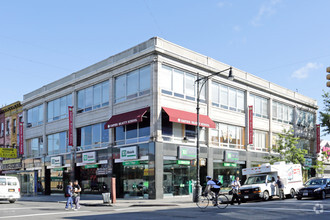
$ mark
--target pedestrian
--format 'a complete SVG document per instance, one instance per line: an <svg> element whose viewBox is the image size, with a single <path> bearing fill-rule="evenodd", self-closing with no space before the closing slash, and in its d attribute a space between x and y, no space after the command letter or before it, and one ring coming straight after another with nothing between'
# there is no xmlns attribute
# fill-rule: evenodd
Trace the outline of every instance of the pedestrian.
<svg viewBox="0 0 330 220"><path fill-rule="evenodd" d="M231 205L234 205L234 201L236 200L239 206L241 202L240 203L240 199L238 195L238 191L241 186L240 183L239 177L236 177L236 180L232 181L232 185L231 183L232 189L232 196Z"/></svg>
<svg viewBox="0 0 330 220"><path fill-rule="evenodd" d="M72 196L73 194L73 186L72 182L69 182L69 183L66 188L65 193L65 197L67 197L67 202L65 208L65 210L69 210L69 205L71 205L71 209L74 209Z"/></svg>
<svg viewBox="0 0 330 220"><path fill-rule="evenodd" d="M74 181L73 190L73 195L75 203L75 209L73 210L78 211L76 210L80 209L80 203L79 205L80 200L80 196L81 188L78 183L78 180L76 180Z"/></svg>
<svg viewBox="0 0 330 220"><path fill-rule="evenodd" d="M277 176L276 186L278 187L279 194L279 198L283 200L285 199L284 196L285 196L284 193L284 185L281 179L280 180L280 176Z"/></svg>

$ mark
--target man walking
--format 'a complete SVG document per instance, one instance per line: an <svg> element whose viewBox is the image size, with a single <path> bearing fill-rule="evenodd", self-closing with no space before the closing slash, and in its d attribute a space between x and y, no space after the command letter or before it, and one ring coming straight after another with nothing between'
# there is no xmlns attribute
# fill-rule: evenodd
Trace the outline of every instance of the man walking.
<svg viewBox="0 0 330 220"><path fill-rule="evenodd" d="M80 209L80 203L79 205L80 200L80 196L81 188L78 183L78 180L76 180L74 181L73 190L73 194L75 201L75 209L73 210L78 211L76 210Z"/></svg>
<svg viewBox="0 0 330 220"><path fill-rule="evenodd" d="M241 203L238 195L238 191L241 186L240 184L239 177L236 177L236 180L233 181L231 185L232 185L232 196L231 205L234 205L234 201L236 200L239 206L240 204Z"/></svg>
<svg viewBox="0 0 330 220"><path fill-rule="evenodd" d="M65 210L69 210L69 205L71 205L71 209L73 209L73 202L72 198L73 190L73 186L72 182L69 182L69 183L66 188L65 193L65 197L67 197L67 202L65 208Z"/></svg>

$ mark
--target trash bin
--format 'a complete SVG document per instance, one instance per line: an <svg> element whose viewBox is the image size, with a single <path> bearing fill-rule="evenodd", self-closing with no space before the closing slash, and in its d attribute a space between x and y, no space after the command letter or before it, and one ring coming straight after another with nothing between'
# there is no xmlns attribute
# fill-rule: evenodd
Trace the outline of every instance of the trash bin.
<svg viewBox="0 0 330 220"><path fill-rule="evenodd" d="M110 203L110 193L102 193L103 199L103 203Z"/></svg>

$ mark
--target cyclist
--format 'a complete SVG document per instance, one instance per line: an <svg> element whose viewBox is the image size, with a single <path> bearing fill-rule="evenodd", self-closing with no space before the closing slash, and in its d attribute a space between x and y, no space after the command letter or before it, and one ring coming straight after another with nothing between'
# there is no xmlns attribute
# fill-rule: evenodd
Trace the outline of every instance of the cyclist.
<svg viewBox="0 0 330 220"><path fill-rule="evenodd" d="M212 181L212 177L208 176L206 178L207 182L207 186L205 187L204 194L206 194L210 192L211 191L213 192L212 195L212 199L216 199L215 200L214 206L216 206L218 201L217 202L218 198L218 195L220 191L220 186L218 185L217 184L213 179ZM215 197L213 197L213 193L215 194Z"/></svg>

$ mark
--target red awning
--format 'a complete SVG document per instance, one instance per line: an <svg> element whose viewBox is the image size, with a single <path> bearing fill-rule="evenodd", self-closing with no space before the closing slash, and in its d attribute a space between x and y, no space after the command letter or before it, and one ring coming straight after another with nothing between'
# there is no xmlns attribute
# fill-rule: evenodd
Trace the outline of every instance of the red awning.
<svg viewBox="0 0 330 220"><path fill-rule="evenodd" d="M163 107L164 111L169 115L169 120L172 122L186 124L197 126L197 114L180 110L173 109L165 107ZM206 115L201 115L200 113L199 122L199 123L201 127L214 128L216 127L215 123Z"/></svg>
<svg viewBox="0 0 330 220"><path fill-rule="evenodd" d="M143 115L148 111L150 107L146 107L146 108L136 110L129 112L124 113L116 115L113 115L105 125L104 128L107 129L121 126L129 124L141 122L142 120Z"/></svg>

